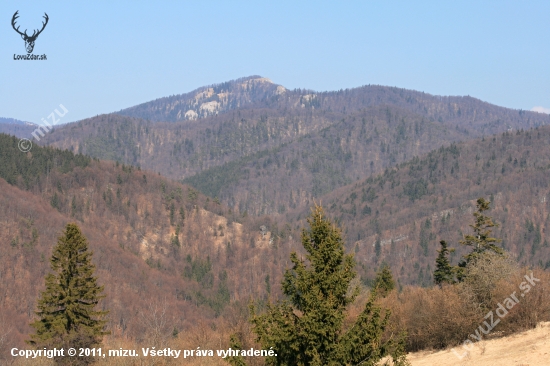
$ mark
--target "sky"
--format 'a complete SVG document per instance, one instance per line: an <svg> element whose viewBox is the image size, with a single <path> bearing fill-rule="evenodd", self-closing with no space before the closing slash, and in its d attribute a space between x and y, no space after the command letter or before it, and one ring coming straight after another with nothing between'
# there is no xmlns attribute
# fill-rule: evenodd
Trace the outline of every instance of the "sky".
<svg viewBox="0 0 550 366"><path fill-rule="evenodd" d="M290 89L301 88L323 91L337 90L375 84L412 89L438 95L469 95L500 106L550 113L550 1L307 1L87 1L20 1L2 0L0 4L0 116L38 123L62 104L68 111L59 123L66 123L101 114L113 112L161 97L189 92L199 87L252 75L261 75ZM11 26L12 15L19 10L17 25L29 34L42 26L44 13L48 13L49 23L36 40L33 55L47 55L47 60L14 60L14 55L26 55L24 42Z"/></svg>

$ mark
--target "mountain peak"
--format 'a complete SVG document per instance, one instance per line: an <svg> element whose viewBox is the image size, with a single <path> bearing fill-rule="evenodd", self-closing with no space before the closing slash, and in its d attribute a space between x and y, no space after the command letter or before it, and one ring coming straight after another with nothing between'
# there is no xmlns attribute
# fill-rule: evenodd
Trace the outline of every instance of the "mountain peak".
<svg viewBox="0 0 550 366"><path fill-rule="evenodd" d="M122 110L118 114L134 117L140 117L155 121L168 121L173 122L185 120L194 120L211 116L239 108L245 107L281 94L288 90L282 86L275 84L271 79L254 75L222 83L202 87L188 93L159 99Z"/></svg>

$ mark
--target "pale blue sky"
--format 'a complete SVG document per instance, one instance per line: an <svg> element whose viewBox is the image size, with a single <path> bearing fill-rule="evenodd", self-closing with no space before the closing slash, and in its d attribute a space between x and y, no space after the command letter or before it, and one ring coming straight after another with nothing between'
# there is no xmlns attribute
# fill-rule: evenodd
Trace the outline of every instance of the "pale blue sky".
<svg viewBox="0 0 550 366"><path fill-rule="evenodd" d="M262 75L288 88L305 88L320 91L350 88L368 84L396 86L441 95L470 95L495 104L512 108L530 109L536 106L550 108L550 1L269 1L95 1L91 2L45 1L1 1L0 6L0 116L38 122L62 103L69 111L62 123L114 111L165 96L187 92L201 86L255 74ZM13 61L13 54L25 54L24 42L11 27L11 16L19 9L21 30L41 27L43 11L50 16L49 24L36 41L34 54L47 54L48 61Z"/></svg>

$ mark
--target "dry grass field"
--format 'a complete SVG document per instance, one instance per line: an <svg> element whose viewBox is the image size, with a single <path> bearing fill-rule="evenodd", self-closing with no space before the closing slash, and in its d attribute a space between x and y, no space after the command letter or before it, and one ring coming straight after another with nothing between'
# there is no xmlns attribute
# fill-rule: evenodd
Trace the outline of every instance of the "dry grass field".
<svg viewBox="0 0 550 366"><path fill-rule="evenodd" d="M423 351L409 354L408 358L412 366L468 366L472 365L481 366L541 366L550 364L550 322L542 322L534 329L502 338L486 340L476 343L474 347L468 352L461 347L456 347L455 350L459 355L466 355L461 359L454 354L451 349L435 352L431 352Z"/></svg>

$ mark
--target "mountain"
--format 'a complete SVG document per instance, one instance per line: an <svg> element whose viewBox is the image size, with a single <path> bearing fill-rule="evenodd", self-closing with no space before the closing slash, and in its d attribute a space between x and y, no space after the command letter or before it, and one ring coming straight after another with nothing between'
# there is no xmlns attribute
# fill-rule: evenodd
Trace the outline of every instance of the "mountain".
<svg viewBox="0 0 550 366"><path fill-rule="evenodd" d="M3 124L22 125L26 125L31 123L27 122L26 122L11 118L6 118L0 117L0 123Z"/></svg>
<svg viewBox="0 0 550 366"><path fill-rule="evenodd" d="M2 133L14 135L20 138L30 138L32 133L38 126L38 125L28 122L18 120L11 118L4 118L0 117L0 133Z"/></svg>
<svg viewBox="0 0 550 366"><path fill-rule="evenodd" d="M286 89L282 86L274 84L271 80L258 76L251 76L223 83L200 88L185 94L162 98L119 111L118 114L132 117L136 117L153 121L167 121L172 122L198 119L213 116L233 110L245 108L254 105L263 104L271 98L285 93Z"/></svg>
<svg viewBox="0 0 550 366"><path fill-rule="evenodd" d="M347 113L381 105L399 107L424 116L431 121L436 121L450 125L457 124L474 126L484 134L493 134L503 127L511 128L532 127L548 123L548 116L540 116L535 112L511 110L486 103L471 97L452 97L434 96L426 93L391 87L372 85L331 92L318 92L300 89L288 90L283 86L273 83L270 79L259 76L252 76L200 88L189 93L162 98L119 111L117 114L153 121L172 122L201 119L241 109L269 109L273 110L304 109L320 109L324 111ZM514 114L527 117L520 121Z"/></svg>
<svg viewBox="0 0 550 366"><path fill-rule="evenodd" d="M90 242L100 283L106 286L105 308L110 310L109 328L118 339L147 342L155 331L170 335L179 332L192 346L217 345L221 325L230 323L232 331L240 328L247 317L240 309L253 297L262 307L268 299L280 299L282 274L288 266L289 251L297 250L301 256L300 229L308 212L304 203L282 215L246 217L215 199L207 197L194 188L137 167L97 159L49 147L34 146L31 152L24 154L17 149L17 138L0 134L0 309L0 328L11 332L6 348L23 346L48 267L48 259L58 236L68 222L77 222ZM443 239L458 250L451 258L454 264L466 251L458 243L473 221L475 199L481 196L489 198L493 208L489 213L500 226L494 230L495 237L503 238L502 246L518 257L520 263L550 268L550 249L546 229L550 223L549 188L550 154L550 125L525 131L517 130L449 145L397 164L320 196L329 216L343 227L348 252L354 252L363 284L371 283L375 271L383 261L389 263L399 287L411 284L430 285L439 240ZM161 124L117 116L103 116L118 121L133 122L145 129ZM322 141L322 129L317 137L304 137L297 143ZM266 157L250 154L248 163L258 165ZM281 144L276 152L285 152L290 144ZM160 330L150 324L160 320L164 324ZM73 124L75 134L87 125ZM331 141L328 128L324 140Z"/></svg>
<svg viewBox="0 0 550 366"><path fill-rule="evenodd" d="M372 85L353 89L322 93L305 90L289 90L264 78L254 76L199 89L190 93L156 100L113 114L99 116L57 128L40 142L103 159L113 160L156 171L172 179L184 181L211 197L217 197L235 211L256 215L283 213L298 207L305 207L315 199L335 189L442 146L506 131L525 129L550 124L550 116L533 112L513 110L492 105L471 97L441 97L415 91Z"/></svg>

